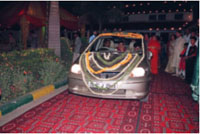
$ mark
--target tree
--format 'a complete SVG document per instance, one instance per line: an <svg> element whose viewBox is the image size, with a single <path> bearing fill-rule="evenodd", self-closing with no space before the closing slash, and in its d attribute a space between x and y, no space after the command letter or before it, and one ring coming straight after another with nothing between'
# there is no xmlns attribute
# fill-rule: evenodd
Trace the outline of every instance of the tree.
<svg viewBox="0 0 200 134"><path fill-rule="evenodd" d="M60 43L60 20L59 9L59 5L58 1L51 1L50 4L50 10L49 19L48 34L48 48L50 48L54 49L56 55L60 57L61 56L60 47L61 46Z"/></svg>

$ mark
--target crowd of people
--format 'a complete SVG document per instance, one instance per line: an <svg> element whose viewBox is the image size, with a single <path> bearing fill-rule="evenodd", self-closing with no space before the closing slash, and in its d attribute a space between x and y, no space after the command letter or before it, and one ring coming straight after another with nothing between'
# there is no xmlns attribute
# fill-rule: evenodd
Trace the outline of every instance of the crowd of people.
<svg viewBox="0 0 200 134"><path fill-rule="evenodd" d="M177 31L175 35L173 33L170 37L170 39L168 43L168 63L165 69L165 72L170 73L172 73L172 75L179 77L183 79L189 84L191 84L193 75L194 73L194 66L196 61L197 53L198 49L199 39L195 30L191 31L191 32L187 29L184 35L181 31Z"/></svg>
<svg viewBox="0 0 200 134"><path fill-rule="evenodd" d="M152 74L158 74L159 70L160 69L164 69L164 71L173 75L174 76L179 77L183 79L188 83L190 84L192 82L192 78L194 73L194 68L198 51L199 43L199 34L197 30L193 29L187 29L184 31L178 31L170 33L169 32L169 37L167 42L162 41L163 37L161 36L159 37L157 33L150 34L148 33L143 33L144 37L144 43L152 54L153 55L151 59L151 70ZM71 38L70 44L72 44L74 56L73 57L73 62L77 59L82 51L86 48L88 44L92 42L98 34L97 31L93 31L91 35L87 38L85 42L83 42L83 40L78 32L75 32L73 38ZM32 48L37 48L38 46L38 38L35 31L31 31L28 40L28 44ZM12 33L9 33L9 43L12 49L16 49L16 41ZM105 28L102 33L109 32L122 32L122 28L118 28L120 29L115 28L111 31L110 31ZM118 50L120 51L124 51L123 44L118 43L120 44Z"/></svg>
<svg viewBox="0 0 200 134"><path fill-rule="evenodd" d="M176 31L175 34L173 32L170 36L167 44L165 44L166 46L164 50L161 50L161 43L155 35L152 35L150 39L149 40L147 35L144 35L145 43L148 47L149 51L152 52L151 64L151 68L152 74L157 74L161 63L162 63L161 54L163 53L160 51L166 51L167 57L168 61L164 71L173 75L174 76L179 77L183 79L189 84L191 84L193 75L195 74L194 70L194 66L196 61L199 41L198 34L194 29L191 32L188 28L183 34L183 31Z"/></svg>
<svg viewBox="0 0 200 134"><path fill-rule="evenodd" d="M184 32L182 31L177 31L170 34L169 37L168 41L165 45L161 40L162 37L157 36L157 34L155 33L151 35L147 34L148 33L144 34L144 43L152 54L153 55L151 59L151 71L154 75L158 74L159 69L163 69L161 67L163 63L163 56L167 61L166 65L164 65L164 71L173 75L174 76L179 77L183 79L189 84L191 83L194 72L194 66L196 61L198 46L199 40L198 36L198 32L193 29L192 30L188 29L187 28ZM81 52L81 46L83 45L80 38L77 33L73 35L75 35L74 46L74 57L73 61L75 61ZM93 31L92 35L88 38L88 43L91 43L93 39L97 36L97 31ZM107 32L107 28L106 30L103 30L103 32ZM117 32L116 28L115 31L113 32ZM121 29L120 27L120 31L122 31Z"/></svg>

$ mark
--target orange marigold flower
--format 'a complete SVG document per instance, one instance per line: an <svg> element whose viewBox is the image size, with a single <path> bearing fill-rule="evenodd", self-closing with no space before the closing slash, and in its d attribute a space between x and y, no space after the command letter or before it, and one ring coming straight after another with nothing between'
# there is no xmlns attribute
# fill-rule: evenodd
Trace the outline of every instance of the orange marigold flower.
<svg viewBox="0 0 200 134"><path fill-rule="evenodd" d="M25 76L27 73L25 70L24 72Z"/></svg>

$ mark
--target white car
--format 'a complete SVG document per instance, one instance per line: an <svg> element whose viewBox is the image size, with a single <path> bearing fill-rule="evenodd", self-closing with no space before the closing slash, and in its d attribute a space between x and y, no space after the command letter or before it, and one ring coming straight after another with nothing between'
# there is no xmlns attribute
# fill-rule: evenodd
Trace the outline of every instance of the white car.
<svg viewBox="0 0 200 134"><path fill-rule="evenodd" d="M72 65L71 70L69 74L69 91L75 94L94 97L107 98L132 99L143 99L148 95L151 76L149 59L147 49L144 45L143 38L142 34L130 33L122 33L105 33L101 34L91 42L76 62Z"/></svg>

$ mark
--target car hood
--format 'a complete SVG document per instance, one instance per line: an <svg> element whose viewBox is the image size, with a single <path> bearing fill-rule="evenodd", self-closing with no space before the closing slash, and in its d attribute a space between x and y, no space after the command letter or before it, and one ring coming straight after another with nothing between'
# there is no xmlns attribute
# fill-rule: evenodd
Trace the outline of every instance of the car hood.
<svg viewBox="0 0 200 134"><path fill-rule="evenodd" d="M82 72L84 79L88 79L92 80L96 79L101 80L120 80L128 77L133 69L140 64L143 58L143 56L136 53L135 54L126 52L122 53L116 52L89 52L89 51L82 54L79 60L81 66Z"/></svg>

